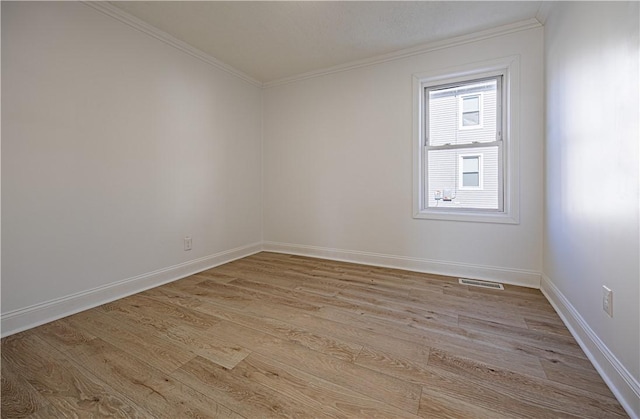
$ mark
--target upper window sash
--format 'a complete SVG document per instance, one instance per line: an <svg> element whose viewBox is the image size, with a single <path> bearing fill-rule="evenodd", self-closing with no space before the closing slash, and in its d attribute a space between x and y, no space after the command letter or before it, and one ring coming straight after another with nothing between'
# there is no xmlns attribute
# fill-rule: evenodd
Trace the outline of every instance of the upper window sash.
<svg viewBox="0 0 640 419"><path fill-rule="evenodd" d="M501 71L492 75L480 77L476 79L465 79L458 82L439 84L433 82L427 83L423 83L424 95L424 118L423 131L424 145L430 147L438 147L438 145L434 145L430 135L430 99L445 95L450 95L454 94L457 98L456 105L459 111L457 129L462 130L478 129L483 127L484 112L483 105L483 90L496 89L496 110L495 114L496 120L495 126L496 130L494 140L478 141L478 143L487 144L493 141L501 141L503 134L503 103L502 105L503 97L502 87L503 81L503 72ZM461 104L463 99L471 96L479 96L480 100L479 107L480 117L481 124L464 127L462 127L462 118L463 108ZM457 144L475 144L476 140L472 142ZM443 145L453 145L453 143L446 143ZM491 82L496 82L494 86Z"/></svg>

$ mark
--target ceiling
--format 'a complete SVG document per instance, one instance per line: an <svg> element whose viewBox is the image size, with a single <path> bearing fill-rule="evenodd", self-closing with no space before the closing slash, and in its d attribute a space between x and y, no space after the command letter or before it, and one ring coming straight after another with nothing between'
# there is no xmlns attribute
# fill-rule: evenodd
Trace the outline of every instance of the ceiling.
<svg viewBox="0 0 640 419"><path fill-rule="evenodd" d="M110 4L235 68L261 82L265 83L385 54L536 17L543 1L293 1L117 1Z"/></svg>

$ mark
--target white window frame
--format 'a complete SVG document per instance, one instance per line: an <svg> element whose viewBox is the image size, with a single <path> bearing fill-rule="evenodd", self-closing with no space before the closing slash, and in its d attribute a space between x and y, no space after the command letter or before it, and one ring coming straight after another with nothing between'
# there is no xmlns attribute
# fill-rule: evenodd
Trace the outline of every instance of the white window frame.
<svg viewBox="0 0 640 419"><path fill-rule="evenodd" d="M413 112L414 116L413 135L414 164L413 169L413 218L424 219L471 222L485 222L515 224L519 224L519 142L520 56L510 56L505 58L451 68L432 71L413 75ZM494 76L502 74L502 106L501 110L502 128L500 147L502 186L502 204L500 209L488 211L480 209L448 207L428 207L427 190L425 171L427 167L426 154L425 115L425 87L466 81Z"/></svg>
<svg viewBox="0 0 640 419"><path fill-rule="evenodd" d="M459 170L458 177L458 190L484 190L483 177L484 179L483 166L483 153L466 153L458 155L458 166ZM478 158L478 166L479 186L464 186L463 175L464 174L463 167L463 160L466 158Z"/></svg>
<svg viewBox="0 0 640 419"><path fill-rule="evenodd" d="M479 129L483 128L483 114L484 92L479 92L475 93L466 94L459 96L458 103L459 116L458 117L458 129L463 130L468 130ZM478 97L479 99L478 111L479 115L479 123L475 125L471 125L467 126L463 125L463 117L464 115L463 108L464 99L471 97Z"/></svg>

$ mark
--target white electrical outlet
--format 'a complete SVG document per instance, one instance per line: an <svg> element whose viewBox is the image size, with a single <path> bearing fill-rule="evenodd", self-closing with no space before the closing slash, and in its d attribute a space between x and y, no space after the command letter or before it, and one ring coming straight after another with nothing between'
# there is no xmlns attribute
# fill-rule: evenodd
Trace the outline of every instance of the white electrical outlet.
<svg viewBox="0 0 640 419"><path fill-rule="evenodd" d="M613 317L613 310L612 301L613 297L612 290L607 287L603 285L603 290L602 303L603 309L607 314L608 316Z"/></svg>
<svg viewBox="0 0 640 419"><path fill-rule="evenodd" d="M188 251L192 250L192 241L191 237L187 236L184 239L184 251Z"/></svg>

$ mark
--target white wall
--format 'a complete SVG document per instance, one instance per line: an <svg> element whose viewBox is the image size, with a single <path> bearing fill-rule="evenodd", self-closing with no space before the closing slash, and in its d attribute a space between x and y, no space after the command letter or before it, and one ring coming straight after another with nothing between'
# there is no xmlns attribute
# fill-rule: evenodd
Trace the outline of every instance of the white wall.
<svg viewBox="0 0 640 419"><path fill-rule="evenodd" d="M78 2L2 2L2 293L3 333L7 317L35 307L131 279L152 277L159 271L165 279L217 260L216 256L237 248L261 246L261 89L211 66ZM193 237L193 251L183 252L183 236Z"/></svg>
<svg viewBox="0 0 640 419"><path fill-rule="evenodd" d="M639 25L640 17L638 2L563 2L554 4L545 23L546 109L546 181L544 240L543 289L563 313L605 377L617 389L619 397L636 416L640 416L640 362L639 181ZM613 318L609 318L602 309L602 284L614 290Z"/></svg>
<svg viewBox="0 0 640 419"><path fill-rule="evenodd" d="M497 37L432 51L411 57L267 88L264 94L264 246L269 249L326 256L455 274L467 271L469 275L513 281L534 278L533 285L539 285L542 242L543 69L542 64L542 28L538 27ZM521 223L516 225L412 219L412 188L413 118L412 75L520 54L521 59L520 144Z"/></svg>

